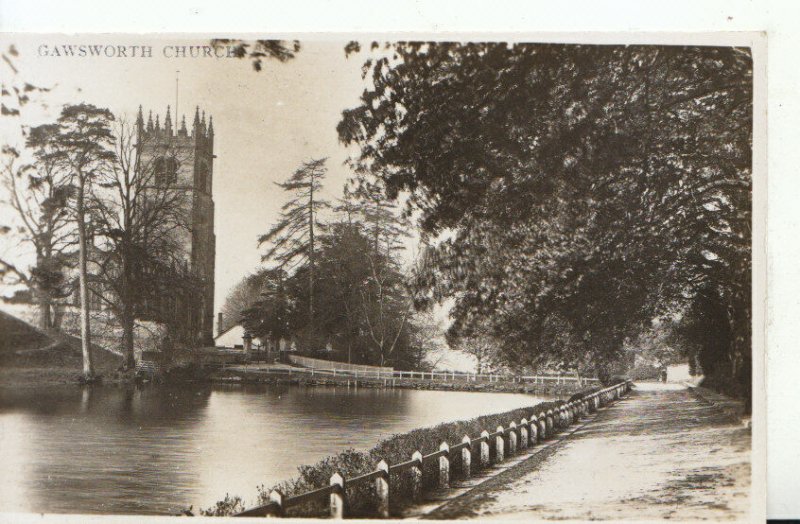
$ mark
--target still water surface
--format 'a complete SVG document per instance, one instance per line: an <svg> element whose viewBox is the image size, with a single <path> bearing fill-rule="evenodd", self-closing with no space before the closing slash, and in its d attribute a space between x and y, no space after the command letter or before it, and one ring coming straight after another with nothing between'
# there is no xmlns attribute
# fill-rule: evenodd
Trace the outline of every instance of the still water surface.
<svg viewBox="0 0 800 524"><path fill-rule="evenodd" d="M532 405L543 399L521 394L331 388L309 388L296 386L192 387L153 386L138 388L56 386L38 390L0 390L0 512L175 514L186 507L208 507L228 493L241 495L248 504L255 501L258 485L269 487L276 482L294 476L298 465L309 464L349 447L366 451L384 437L416 428Z"/></svg>

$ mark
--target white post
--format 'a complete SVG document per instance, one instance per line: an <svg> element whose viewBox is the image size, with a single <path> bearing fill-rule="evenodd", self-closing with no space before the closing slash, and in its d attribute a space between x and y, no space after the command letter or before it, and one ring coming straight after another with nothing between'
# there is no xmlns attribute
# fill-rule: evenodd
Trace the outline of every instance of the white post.
<svg viewBox="0 0 800 524"><path fill-rule="evenodd" d="M461 455L462 463L462 473L465 478L469 478L471 475L471 440L469 435L465 435L462 439L462 444L464 444Z"/></svg>
<svg viewBox="0 0 800 524"><path fill-rule="evenodd" d="M504 459L504 439L503 437L504 433L504 429L501 425L495 431L499 433L496 437L495 443L496 459L496 463L501 463Z"/></svg>
<svg viewBox="0 0 800 524"><path fill-rule="evenodd" d="M383 472L382 475L375 479L375 487L378 499L378 503L377 508L379 517L384 518L389 518L389 467L385 460L381 460L378 464L376 469Z"/></svg>
<svg viewBox="0 0 800 524"><path fill-rule="evenodd" d="M440 444L439 450L444 452L444 455L439 457L439 488L449 488L450 471L449 446L446 441Z"/></svg>
<svg viewBox="0 0 800 524"><path fill-rule="evenodd" d="M530 422L530 426L529 445L534 446L537 442L538 438L539 428L537 420L533 414Z"/></svg>
<svg viewBox="0 0 800 524"><path fill-rule="evenodd" d="M417 501L421 500L422 476L422 460L423 456L419 450L417 450L412 455L412 460L417 461L417 464L410 469L411 473L411 484L412 500Z"/></svg>
<svg viewBox="0 0 800 524"><path fill-rule="evenodd" d="M480 435L481 439L480 448L480 464L481 468L485 468L489 466L490 460L489 437L489 432L485 430Z"/></svg>
<svg viewBox="0 0 800 524"><path fill-rule="evenodd" d="M330 486L338 486L330 495L330 516L334 519L344 519L344 503L345 505L344 481L343 477L338 473L334 473L330 479Z"/></svg>
<svg viewBox="0 0 800 524"><path fill-rule="evenodd" d="M540 413L537 418L538 422L538 431L540 440L545 440L549 435L547 431L546 416L544 413Z"/></svg>
<svg viewBox="0 0 800 524"><path fill-rule="evenodd" d="M511 422L509 429L509 441L508 452L509 456L516 453L517 445L517 435L516 431L517 427L515 422Z"/></svg>
<svg viewBox="0 0 800 524"><path fill-rule="evenodd" d="M519 428L520 434L519 445L520 449L526 449L529 444L529 424L526 418L523 418L520 423L520 430Z"/></svg>

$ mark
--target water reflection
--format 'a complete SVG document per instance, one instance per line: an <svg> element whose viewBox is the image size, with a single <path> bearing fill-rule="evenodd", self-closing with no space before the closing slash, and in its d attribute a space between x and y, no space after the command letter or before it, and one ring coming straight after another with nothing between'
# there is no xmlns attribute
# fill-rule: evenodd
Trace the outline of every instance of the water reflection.
<svg viewBox="0 0 800 524"><path fill-rule="evenodd" d="M175 513L190 505L208 506L229 492L253 501L258 484L268 485L294 475L296 468L346 448L366 449L389 435L424 426L533 404L538 400L528 395L431 391L273 386L108 388L56 387L34 390L0 390L0 457L4 473L0 478L0 511L163 514Z"/></svg>
<svg viewBox="0 0 800 524"><path fill-rule="evenodd" d="M185 390L174 388L147 388L143 389L58 387L35 391L3 392L0 401L2 432L3 463L24 474L19 478L3 475L1 510L64 512L166 513L176 508L177 501L190 500L195 488L191 479L197 477L199 463L186 448L185 435L191 435L206 417L204 413L211 394L211 389ZM11 483L18 483L21 487L9 490ZM174 493L171 499L167 495L168 488ZM8 498L7 490L18 495Z"/></svg>

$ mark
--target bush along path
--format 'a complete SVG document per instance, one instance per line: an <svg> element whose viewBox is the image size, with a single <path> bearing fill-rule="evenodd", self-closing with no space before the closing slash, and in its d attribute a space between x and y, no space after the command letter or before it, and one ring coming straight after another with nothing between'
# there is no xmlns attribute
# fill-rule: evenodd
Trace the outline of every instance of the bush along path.
<svg viewBox="0 0 800 524"><path fill-rule="evenodd" d="M577 429L571 437L550 447L547 461L537 458L527 461L428 513L425 518L456 519L473 517L536 520L608 520L631 519L638 521L663 520L726 520L749 521L750 457L750 430L719 407L700 400L683 386L670 384L638 384L629 399L597 414L591 423Z"/></svg>
<svg viewBox="0 0 800 524"><path fill-rule="evenodd" d="M310 466L301 466L299 478L282 483L270 490L261 490L258 505L245 509L239 497L228 498L201 512L205 515L321 517L367 517L418 516L467 490L484 478L528 456L533 451L599 409L619 399L630 390L630 383L622 382L606 388L594 388L574 395L567 401L547 402L528 408L420 429L384 440L366 454L350 450Z"/></svg>

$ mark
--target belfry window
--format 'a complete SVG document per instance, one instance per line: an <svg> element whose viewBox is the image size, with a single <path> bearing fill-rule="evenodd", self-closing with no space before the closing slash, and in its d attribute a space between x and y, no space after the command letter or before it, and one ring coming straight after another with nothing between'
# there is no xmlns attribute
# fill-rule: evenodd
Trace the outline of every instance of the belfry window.
<svg viewBox="0 0 800 524"><path fill-rule="evenodd" d="M154 171L155 185L160 186L167 186L175 184L177 181L177 160L173 157L160 156L155 159L154 164Z"/></svg>

